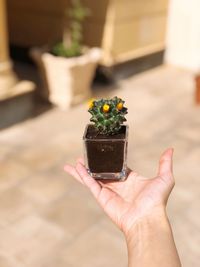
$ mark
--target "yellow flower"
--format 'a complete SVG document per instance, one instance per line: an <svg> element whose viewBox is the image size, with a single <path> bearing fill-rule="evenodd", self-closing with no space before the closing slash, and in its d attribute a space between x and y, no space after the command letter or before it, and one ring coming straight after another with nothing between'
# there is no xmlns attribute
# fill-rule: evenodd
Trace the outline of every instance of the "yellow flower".
<svg viewBox="0 0 200 267"><path fill-rule="evenodd" d="M105 113L109 112L110 106L108 104L104 104L103 109L103 110Z"/></svg>
<svg viewBox="0 0 200 267"><path fill-rule="evenodd" d="M117 108L119 111L123 109L123 104L124 103L120 102L117 104Z"/></svg>
<svg viewBox="0 0 200 267"><path fill-rule="evenodd" d="M89 110L90 109L92 109L93 108L95 99L92 98L88 103Z"/></svg>

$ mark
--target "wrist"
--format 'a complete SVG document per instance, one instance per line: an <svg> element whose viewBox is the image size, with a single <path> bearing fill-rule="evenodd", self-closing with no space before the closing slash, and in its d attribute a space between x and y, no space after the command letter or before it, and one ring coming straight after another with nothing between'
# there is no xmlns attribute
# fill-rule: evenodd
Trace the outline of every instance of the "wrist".
<svg viewBox="0 0 200 267"><path fill-rule="evenodd" d="M171 227L166 214L165 208L157 209L152 211L150 215L145 216L136 222L135 223L127 234L126 238L128 250L129 265L127 266L133 267L131 266L138 267L147 266L151 267L156 266L162 266L181 267L180 259L179 258L174 241L172 232Z"/></svg>
<svg viewBox="0 0 200 267"><path fill-rule="evenodd" d="M151 211L151 213L144 216L137 220L130 228L125 234L126 242L127 240L127 245L131 244L131 246L138 244L138 241L140 241L142 236L145 236L151 238L155 237L155 234L159 234L160 231L167 231L167 232L171 231L170 228L168 219L165 207L160 206Z"/></svg>

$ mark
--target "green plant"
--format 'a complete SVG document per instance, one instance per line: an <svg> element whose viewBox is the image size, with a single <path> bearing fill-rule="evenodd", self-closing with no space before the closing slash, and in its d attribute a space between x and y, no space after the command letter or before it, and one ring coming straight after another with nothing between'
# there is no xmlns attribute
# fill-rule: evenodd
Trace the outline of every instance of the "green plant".
<svg viewBox="0 0 200 267"><path fill-rule="evenodd" d="M64 30L63 39L63 41L55 45L52 50L52 53L57 56L68 57L73 57L80 56L82 53L82 38L83 24L84 20L88 17L90 13L89 9L83 6L80 0L71 0L71 6L70 10L65 12L66 17L69 17L69 23L70 27L66 30Z"/></svg>
<svg viewBox="0 0 200 267"><path fill-rule="evenodd" d="M88 111L92 116L90 120L92 122L94 122L94 125L98 133L101 134L110 135L117 134L120 129L122 125L126 120L125 116L127 113L127 109L124 105L125 101L124 102L121 98L115 97L111 99L91 100L89 104L89 109Z"/></svg>

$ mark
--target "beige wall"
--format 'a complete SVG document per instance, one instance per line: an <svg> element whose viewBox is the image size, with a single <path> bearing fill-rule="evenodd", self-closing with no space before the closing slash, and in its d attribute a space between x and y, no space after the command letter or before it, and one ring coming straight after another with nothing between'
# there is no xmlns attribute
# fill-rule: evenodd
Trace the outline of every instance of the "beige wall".
<svg viewBox="0 0 200 267"><path fill-rule="evenodd" d="M126 60L146 54L158 51L164 48L165 40L165 31L168 0L82 0L83 3L91 9L92 14L87 20L84 25L84 44L91 46L99 46L103 48L105 52L104 63L108 65ZM61 38L64 20L63 19L63 12L69 5L69 0L48 0L48 6L47 2L39 0L7 0L8 4L8 12L10 39L12 43L21 46L31 46L42 45L53 42Z"/></svg>
<svg viewBox="0 0 200 267"><path fill-rule="evenodd" d="M189 69L195 72L200 72L200 0L181 1L183 0L170 0L169 18L167 39L166 62L175 65Z"/></svg>
<svg viewBox="0 0 200 267"><path fill-rule="evenodd" d="M106 64L109 65L122 62L156 52L164 49L165 45L166 22L167 18L168 0L111 0L108 12L108 17L113 19L107 25L108 31L105 30L103 47L106 52Z"/></svg>

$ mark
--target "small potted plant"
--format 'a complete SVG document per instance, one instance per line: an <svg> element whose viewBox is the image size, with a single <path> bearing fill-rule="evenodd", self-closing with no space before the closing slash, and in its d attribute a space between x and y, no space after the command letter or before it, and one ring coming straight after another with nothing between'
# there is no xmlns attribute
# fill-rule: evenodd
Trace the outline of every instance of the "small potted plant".
<svg viewBox="0 0 200 267"><path fill-rule="evenodd" d="M63 41L56 43L53 47L33 48L31 51L31 55L38 65L44 85L44 90L40 92L41 96L63 109L66 109L72 105L77 104L91 96L91 90L90 89L92 80L94 76L97 65L101 57L101 50L98 48L88 48L82 45L82 40L83 22L89 15L89 9L83 6L80 0L71 0L71 8L65 12L66 16L65 23L69 20L69 27L63 26Z"/></svg>
<svg viewBox="0 0 200 267"><path fill-rule="evenodd" d="M101 179L122 180L126 178L127 174L127 157L128 135L128 126L123 124L126 120L125 116L127 113L127 109L124 105L124 102L121 98L115 97L111 99L92 100L89 105L89 112L92 116L90 120L94 124L87 124L83 138L84 142L84 151L85 161L86 167L91 176L96 179Z"/></svg>

